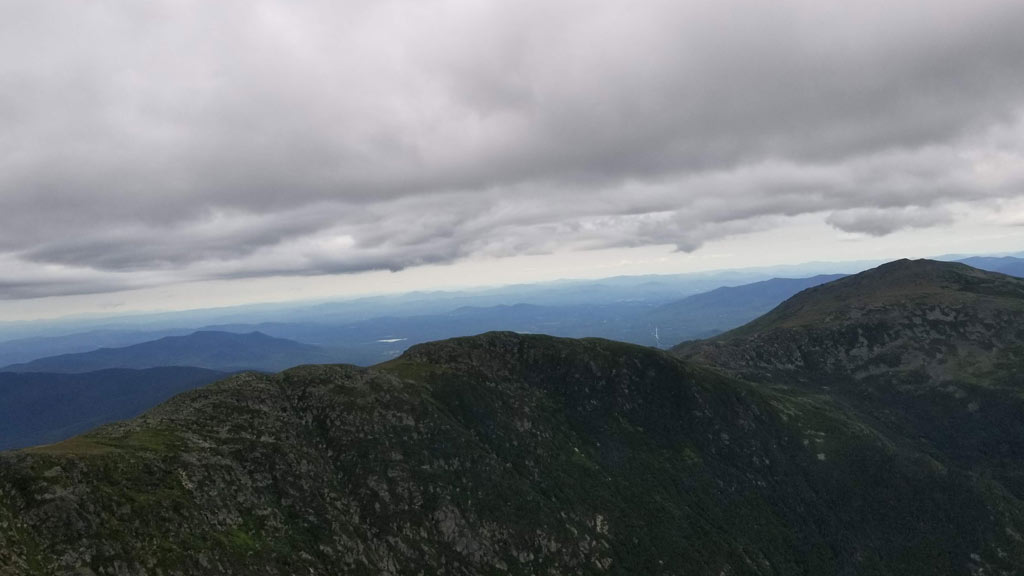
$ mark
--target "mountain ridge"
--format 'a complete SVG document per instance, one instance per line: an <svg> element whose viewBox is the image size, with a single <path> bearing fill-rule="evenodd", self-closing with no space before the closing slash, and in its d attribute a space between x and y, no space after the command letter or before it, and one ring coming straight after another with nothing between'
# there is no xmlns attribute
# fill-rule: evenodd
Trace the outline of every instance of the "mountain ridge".
<svg viewBox="0 0 1024 576"><path fill-rule="evenodd" d="M201 330L182 336L169 336L128 346L115 348L102 348L88 352L57 355L0 368L0 371L31 372L80 373L112 368L124 368L141 369L166 366L189 366L231 372L249 369L276 371L300 364L332 362L334 358L328 351L319 347L290 340L272 337L258 331L245 334L207 330Z"/></svg>
<svg viewBox="0 0 1024 576"><path fill-rule="evenodd" d="M890 437L931 455L940 463L991 478L1015 499L1024 498L1024 405L1020 392L1024 383L1024 279L976 270L960 264L929 262L898 262L801 293L761 319L711 340L683 343L672 351L678 356L788 394L828 398L859 419L871 422Z"/></svg>
<svg viewBox="0 0 1024 576"><path fill-rule="evenodd" d="M722 339L778 327L807 325L829 321L832 315L842 315L853 311L859 313L874 306L922 301L935 305L976 303L978 299L987 296L1005 298L1004 303L1017 307L1024 294L1024 280L1004 274L980 270L961 263L902 259L863 272L803 290L759 318L718 337ZM945 302L951 298L956 302Z"/></svg>
<svg viewBox="0 0 1024 576"><path fill-rule="evenodd" d="M647 314L648 319L664 331L666 340L677 342L697 336L709 337L746 323L766 313L783 301L804 289L842 278L845 274L823 274L805 278L777 278L736 286L723 286L710 291L697 294L657 307ZM693 329L699 326L704 334L694 334Z"/></svg>

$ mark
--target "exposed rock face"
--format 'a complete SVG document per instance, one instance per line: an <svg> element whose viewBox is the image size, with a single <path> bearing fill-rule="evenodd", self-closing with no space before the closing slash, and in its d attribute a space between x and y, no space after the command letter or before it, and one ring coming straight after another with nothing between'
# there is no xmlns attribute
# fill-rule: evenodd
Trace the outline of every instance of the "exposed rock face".
<svg viewBox="0 0 1024 576"><path fill-rule="evenodd" d="M1015 574L1024 570L1024 508L1012 483L1011 455L995 457L967 444L954 448L912 435L913 420L879 417L850 400L855 393L827 391L807 361L816 346L829 375L852 371L841 390L853 390L878 374L860 366L915 322L912 317L874 335L796 338L769 335L754 356L725 340L688 349L697 363L720 357L739 375L763 375L764 383L750 383L655 350L600 340L572 340L498 333L415 346L395 361L368 369L345 366L307 366L276 375L244 374L180 396L135 420L106 427L60 444L0 455L0 574L732 574ZM965 420L993 413L990 400L965 383L956 385L966 396L944 391L945 380L935 390L962 405ZM958 304L933 297L922 318L959 334ZM790 324L774 334L802 334L803 328ZM1017 313L1000 304L993 315ZM997 341L988 354L1006 349Z"/></svg>

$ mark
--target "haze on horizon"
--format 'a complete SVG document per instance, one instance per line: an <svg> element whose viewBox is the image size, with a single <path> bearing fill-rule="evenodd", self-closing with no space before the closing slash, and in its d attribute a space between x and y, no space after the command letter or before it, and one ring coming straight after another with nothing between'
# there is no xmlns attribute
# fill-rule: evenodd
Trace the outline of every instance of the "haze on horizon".
<svg viewBox="0 0 1024 576"><path fill-rule="evenodd" d="M1019 252L1024 241L1024 4L989 0L966 2L681 2L529 1L499 4L446 0L350 2L11 1L0 7L0 315L7 320L109 310L189 308L263 301L625 274L668 273L821 260L893 259L950 253Z"/></svg>

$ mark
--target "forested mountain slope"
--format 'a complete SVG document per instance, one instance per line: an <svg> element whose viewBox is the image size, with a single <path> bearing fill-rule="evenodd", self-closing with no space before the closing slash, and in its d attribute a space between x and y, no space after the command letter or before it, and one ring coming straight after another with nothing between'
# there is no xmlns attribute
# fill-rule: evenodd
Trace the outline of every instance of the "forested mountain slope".
<svg viewBox="0 0 1024 576"><path fill-rule="evenodd" d="M947 465L824 400L744 382L651 349L605 341L493 333L417 346L395 361L369 369L346 366L306 366L275 375L248 373L181 395L135 420L102 428L61 444L0 455L0 564L8 573L209 574L443 573L448 574L959 574L1012 572L1024 565L1024 508L997 482Z"/></svg>

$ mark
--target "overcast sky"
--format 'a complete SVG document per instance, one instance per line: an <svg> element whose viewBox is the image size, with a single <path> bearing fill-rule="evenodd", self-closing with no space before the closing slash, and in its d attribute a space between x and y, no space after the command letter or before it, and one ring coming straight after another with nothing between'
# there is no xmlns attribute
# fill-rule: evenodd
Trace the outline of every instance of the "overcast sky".
<svg viewBox="0 0 1024 576"><path fill-rule="evenodd" d="M1024 243L1024 3L988 0L869 2L517 0L513 2L421 0L313 1L5 0L0 9L0 312L8 317L87 311L97 307L163 308L383 290L714 268L823 259L923 256L960 251L1021 251Z"/></svg>

